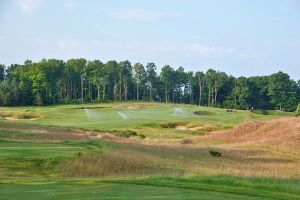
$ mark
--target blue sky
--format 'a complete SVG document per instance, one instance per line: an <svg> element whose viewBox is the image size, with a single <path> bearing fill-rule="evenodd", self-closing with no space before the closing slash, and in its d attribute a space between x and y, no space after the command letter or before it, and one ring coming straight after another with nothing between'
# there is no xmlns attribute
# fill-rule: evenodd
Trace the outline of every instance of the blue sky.
<svg viewBox="0 0 300 200"><path fill-rule="evenodd" d="M159 68L168 63L175 68L183 65L187 71L196 70L206 71L210 67L237 76L267 75L281 70L287 72L294 79L300 79L300 0L209 0L205 1L195 0L114 0L107 1L97 0L0 0L0 62L5 64L20 63L27 59L38 61L43 58L52 58L65 59L83 57L90 60L99 59L104 62L114 59L118 61L129 59L132 63L139 62L145 64L149 62L155 62Z"/></svg>

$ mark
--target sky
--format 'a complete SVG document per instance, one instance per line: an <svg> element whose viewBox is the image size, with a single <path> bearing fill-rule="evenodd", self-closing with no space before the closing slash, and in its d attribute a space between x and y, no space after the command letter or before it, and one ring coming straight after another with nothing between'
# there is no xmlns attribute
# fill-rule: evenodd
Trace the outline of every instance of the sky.
<svg viewBox="0 0 300 200"><path fill-rule="evenodd" d="M295 80L300 79L300 0L181 0L55 0L0 0L0 63L7 65L15 63L23 63L26 59L38 61L44 58L54 58L66 60L72 58L85 58L89 60L99 59L103 62L110 60L138 62L145 64L152 61L160 68L167 63L175 68L182 66L188 71L204 71L211 68L236 76L268 75L280 71L286 72Z"/></svg>

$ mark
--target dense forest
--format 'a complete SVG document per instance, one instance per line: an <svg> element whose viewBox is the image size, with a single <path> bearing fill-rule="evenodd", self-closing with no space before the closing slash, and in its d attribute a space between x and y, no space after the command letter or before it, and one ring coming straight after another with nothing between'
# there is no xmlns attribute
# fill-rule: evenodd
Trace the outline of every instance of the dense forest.
<svg viewBox="0 0 300 200"><path fill-rule="evenodd" d="M195 104L203 106L212 106L239 109L249 109L253 107L256 109L275 109L287 111L295 111L300 98L300 81L296 82L290 79L288 74L281 72L276 73L269 76L239 77L237 78L226 74L226 73L210 69L205 72L200 71L194 72L190 71L186 72L183 67L175 69L168 65L162 67L160 73L157 72L157 66L153 63L149 63L145 65L138 63L132 64L128 61L119 62L111 61L104 63L98 60L90 61L82 59L71 59L66 62L62 60L52 59L44 59L36 63L29 60L25 61L23 65L13 64L9 66L0 65L0 105L5 106L34 105L46 105L55 104L78 103L122 101L151 101L173 103L180 103Z"/></svg>

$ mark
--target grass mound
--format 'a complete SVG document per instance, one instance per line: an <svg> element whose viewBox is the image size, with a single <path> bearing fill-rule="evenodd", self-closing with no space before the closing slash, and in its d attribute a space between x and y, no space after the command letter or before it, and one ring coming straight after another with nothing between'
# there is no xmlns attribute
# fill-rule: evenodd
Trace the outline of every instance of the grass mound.
<svg viewBox="0 0 300 200"><path fill-rule="evenodd" d="M258 110L254 110L251 112L256 114L263 115L267 115L282 116L290 116L293 114L289 112L279 111L274 110L270 110L256 109Z"/></svg>

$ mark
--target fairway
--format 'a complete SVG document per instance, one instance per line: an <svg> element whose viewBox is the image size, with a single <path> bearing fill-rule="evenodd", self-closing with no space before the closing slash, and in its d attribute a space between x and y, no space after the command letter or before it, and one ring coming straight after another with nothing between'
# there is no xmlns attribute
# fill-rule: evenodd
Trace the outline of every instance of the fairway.
<svg viewBox="0 0 300 200"><path fill-rule="evenodd" d="M148 179L133 181L128 180L122 181L95 181L89 182L68 181L58 182L49 180L49 181L32 182L26 183L0 184L1 196L5 199L132 199L136 200L141 199L178 199L182 200L189 199L201 199L208 200L221 199L228 200L232 199L251 200L267 200L272 199L285 200L289 199L293 200L299 199L299 187L295 188L285 188L286 191L273 191L274 188L260 189L254 189L250 182L246 187L242 185L238 186L227 185L226 183L221 185L207 184L205 180L185 179L180 180L164 179L155 179ZM215 182L219 179L215 178ZM220 180L225 181L221 177ZM275 189L281 189L280 187Z"/></svg>

